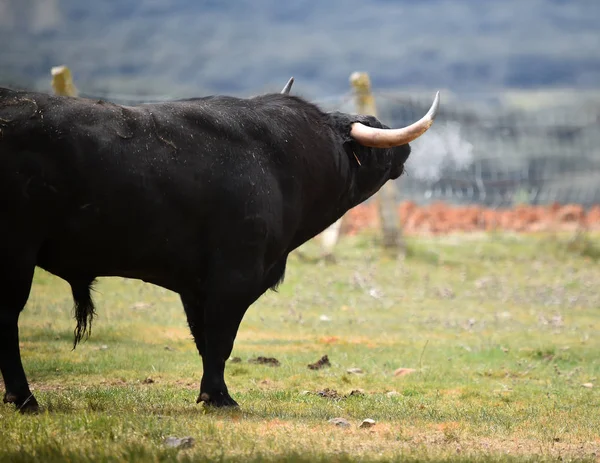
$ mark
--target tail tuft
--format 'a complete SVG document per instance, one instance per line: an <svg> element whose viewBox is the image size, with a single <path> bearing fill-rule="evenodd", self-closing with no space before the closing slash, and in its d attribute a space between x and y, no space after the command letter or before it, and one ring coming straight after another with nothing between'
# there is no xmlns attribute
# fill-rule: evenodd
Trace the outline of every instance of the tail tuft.
<svg viewBox="0 0 600 463"><path fill-rule="evenodd" d="M74 350L84 337L88 339L91 333L92 322L95 315L95 310L92 298L91 297L91 292L94 281L90 281L80 282L70 282L74 301L74 317L77 321L77 325L74 331L74 343L73 348Z"/></svg>

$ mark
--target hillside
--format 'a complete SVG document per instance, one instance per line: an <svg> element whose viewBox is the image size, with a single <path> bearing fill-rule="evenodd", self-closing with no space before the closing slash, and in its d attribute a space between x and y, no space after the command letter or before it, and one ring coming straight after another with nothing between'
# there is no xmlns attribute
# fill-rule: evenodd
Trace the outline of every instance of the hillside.
<svg viewBox="0 0 600 463"><path fill-rule="evenodd" d="M291 74L298 78L295 90L314 99L346 92L348 75L354 70L369 70L378 89L417 88L442 88L469 93L512 88L564 88L597 89L600 85L600 35L596 21L600 16L600 3L596 0L508 0L492 2L473 0L370 0L343 0L282 2L273 0L239 0L231 3L214 0L131 0L82 2L78 0L3 0L0 4L0 83L49 89L48 71L52 65L67 64L73 68L80 89L91 94L139 94L185 96L219 92L244 95L281 87Z"/></svg>

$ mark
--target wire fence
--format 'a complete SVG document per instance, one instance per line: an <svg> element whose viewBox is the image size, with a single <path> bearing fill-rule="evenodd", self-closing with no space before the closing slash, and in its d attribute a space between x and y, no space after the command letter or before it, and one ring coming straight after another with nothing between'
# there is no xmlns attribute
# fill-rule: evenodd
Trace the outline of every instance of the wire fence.
<svg viewBox="0 0 600 463"><path fill-rule="evenodd" d="M491 103L489 98L487 104L474 105L459 101L443 101L436 122L426 135L413 143L413 150L404 175L397 182L400 200L411 200L419 204L426 204L440 200L453 204L475 204L499 208L523 204L542 205L554 203L576 203L588 207L600 203L600 103L591 101L584 104L548 105L539 108L519 109ZM389 126L396 127L407 125L422 117L431 104L431 96L405 96L375 92L380 119ZM327 102L327 107L348 111L352 111L352 101L343 97Z"/></svg>
<svg viewBox="0 0 600 463"><path fill-rule="evenodd" d="M419 204L426 204L440 200L453 204L477 204L489 207L510 207L520 203L542 205L557 202L562 204L575 203L588 207L600 203L600 104L595 103L547 106L536 109L514 109L498 103L499 97L487 95L487 103L478 105L443 99L438 118L426 136L413 143L413 150L404 175L397 182L399 200L411 200ZM407 125L422 117L429 107L432 95L404 95L395 93L375 92L380 120L392 127ZM81 94L85 97L106 99L116 103L132 105L172 100L175 96L123 95L93 95ZM354 95L350 92L343 95L328 97L316 101L323 109L355 112Z"/></svg>

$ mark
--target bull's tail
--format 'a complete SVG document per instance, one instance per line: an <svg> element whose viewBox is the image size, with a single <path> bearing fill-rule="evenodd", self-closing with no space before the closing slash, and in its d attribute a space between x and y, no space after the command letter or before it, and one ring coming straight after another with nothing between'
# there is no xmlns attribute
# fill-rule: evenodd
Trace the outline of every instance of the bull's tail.
<svg viewBox="0 0 600 463"><path fill-rule="evenodd" d="M94 281L86 281L70 282L74 301L74 318L76 319L77 325L74 331L74 342L73 349L75 349L77 345L84 337L89 338L91 333L92 321L95 314L95 310L92 298L91 297L91 292Z"/></svg>

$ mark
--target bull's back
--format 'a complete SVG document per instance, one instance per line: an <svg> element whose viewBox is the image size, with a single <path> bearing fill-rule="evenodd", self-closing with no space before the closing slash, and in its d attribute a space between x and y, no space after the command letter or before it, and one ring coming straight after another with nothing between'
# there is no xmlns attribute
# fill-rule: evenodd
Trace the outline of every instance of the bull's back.
<svg viewBox="0 0 600 463"><path fill-rule="evenodd" d="M177 181L175 171L169 171L170 145L157 139L150 116L138 110L100 102L0 89L0 215L5 218L0 238L22 237L24 246L40 246L41 265L60 275L93 265L92 273L122 273L168 254L164 237L174 233L171 228L178 220L177 208L168 203L169 183Z"/></svg>
<svg viewBox="0 0 600 463"><path fill-rule="evenodd" d="M125 185L142 186L160 169L160 165L168 162L168 145L155 143L151 116L136 108L129 108L102 102L76 98L58 97L40 93L22 92L0 89L0 173L13 184L23 183L44 185L57 194L48 196L60 201L93 195L99 200ZM27 194L28 199L35 199L36 195Z"/></svg>
<svg viewBox="0 0 600 463"><path fill-rule="evenodd" d="M250 192L234 191L227 177L240 168L231 165L234 147L245 141L228 136L213 125L200 123L189 110L187 114L177 105L151 106L132 108L94 101L25 92L12 92L3 89L0 93L0 185L0 215L9 219L12 235L19 235L24 229L35 230L35 235L26 238L39 247L39 265L63 277L85 271L93 275L119 275L141 278L168 286L165 275L175 275L195 267L201 267L207 242L222 238L215 230L224 221L234 222L236 213L225 205L241 203L229 195L255 196Z"/></svg>

